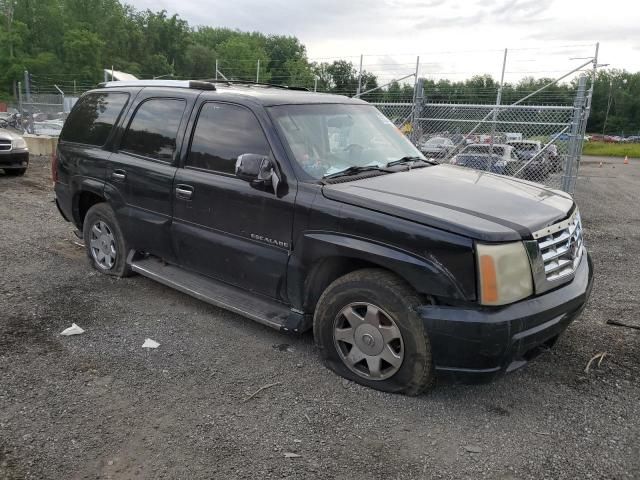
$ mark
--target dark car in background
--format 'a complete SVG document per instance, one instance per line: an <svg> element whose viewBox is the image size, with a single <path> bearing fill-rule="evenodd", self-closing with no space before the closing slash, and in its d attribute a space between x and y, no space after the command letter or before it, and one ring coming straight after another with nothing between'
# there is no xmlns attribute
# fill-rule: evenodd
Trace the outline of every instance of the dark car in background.
<svg viewBox="0 0 640 480"><path fill-rule="evenodd" d="M450 163L455 165L487 171L503 175L512 175L517 172L518 167L521 163L518 159L512 146L504 144L471 144L466 147L459 153L451 159Z"/></svg>
<svg viewBox="0 0 640 480"><path fill-rule="evenodd" d="M531 140L516 141L506 142L513 148L518 159L523 162L523 169L520 175L521 178L541 183L547 178L552 169L547 150L543 150L542 142Z"/></svg>
<svg viewBox="0 0 640 480"><path fill-rule="evenodd" d="M82 231L89 262L100 273L122 277L136 273L289 334L313 330L315 342L328 367L344 377L379 390L416 395L432 385L437 375L469 380L486 380L521 367L551 345L584 308L592 286L592 263L583 244L580 214L570 195L525 181L427 160L378 109L358 99L247 83L176 81L110 82L83 95L74 107L62 131L53 167L56 202L63 217Z"/></svg>

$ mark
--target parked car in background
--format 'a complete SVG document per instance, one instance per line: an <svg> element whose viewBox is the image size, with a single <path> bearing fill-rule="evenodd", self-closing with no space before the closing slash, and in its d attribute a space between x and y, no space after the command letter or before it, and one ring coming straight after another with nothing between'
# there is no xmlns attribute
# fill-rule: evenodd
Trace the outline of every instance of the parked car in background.
<svg viewBox="0 0 640 480"><path fill-rule="evenodd" d="M63 126L63 122L53 121L46 121L44 122L34 122L33 127L33 133L37 135L59 136Z"/></svg>
<svg viewBox="0 0 640 480"><path fill-rule="evenodd" d="M552 144L547 147L547 154L549 159L551 171L558 172L562 170L562 166L561 157L559 153L558 146L554 144Z"/></svg>
<svg viewBox="0 0 640 480"><path fill-rule="evenodd" d="M512 146L504 144L494 144L493 146L486 144L473 144L467 146L459 153L451 159L450 163L455 165L462 166L504 175L513 175L517 170L519 163L518 159Z"/></svg>
<svg viewBox="0 0 640 480"><path fill-rule="evenodd" d="M23 175L27 169L29 161L29 153L27 145L24 139L19 135L7 130L0 129L0 169L4 170L6 174L13 175Z"/></svg>
<svg viewBox="0 0 640 480"><path fill-rule="evenodd" d="M423 154L429 158L447 158L452 154L455 148L455 145L451 139L443 137L432 137L419 143L418 148Z"/></svg>
<svg viewBox="0 0 640 480"><path fill-rule="evenodd" d="M547 150L543 151L541 142L533 140L522 140L524 141L510 142L506 143L513 147L518 160L523 161L523 169L519 177L536 182L543 182L552 170Z"/></svg>

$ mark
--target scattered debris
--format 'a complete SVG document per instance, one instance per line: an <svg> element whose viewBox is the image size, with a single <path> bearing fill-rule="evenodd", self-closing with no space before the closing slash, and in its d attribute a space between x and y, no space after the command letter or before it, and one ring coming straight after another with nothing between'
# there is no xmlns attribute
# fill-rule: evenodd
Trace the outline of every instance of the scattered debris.
<svg viewBox="0 0 640 480"><path fill-rule="evenodd" d="M587 364L587 365L585 369L585 373L589 373L589 370L592 363L597 359L599 359L598 364L597 362L597 367L600 367L601 364L604 358L604 357L608 355L607 352L600 352L592 357Z"/></svg>
<svg viewBox="0 0 640 480"><path fill-rule="evenodd" d="M284 455L285 458L298 458L302 456L300 455L295 453L289 452L285 452Z"/></svg>
<svg viewBox="0 0 640 480"><path fill-rule="evenodd" d="M282 351L289 353L293 353L295 351L294 347L289 344L283 343L285 344L275 344L271 347L275 350Z"/></svg>
<svg viewBox="0 0 640 480"><path fill-rule="evenodd" d="M310 417L305 413L303 413L304 417L306 418L309 423L312 423Z"/></svg>
<svg viewBox="0 0 640 480"><path fill-rule="evenodd" d="M465 446L463 447L467 452L472 453L480 453L484 450L480 447L478 446L468 445L470 446Z"/></svg>
<svg viewBox="0 0 640 480"><path fill-rule="evenodd" d="M155 349L159 347L160 345L159 343L149 338L146 338L142 346L142 348Z"/></svg>
<svg viewBox="0 0 640 480"><path fill-rule="evenodd" d="M631 324L626 323L615 320L609 320L605 323L610 324L616 326L626 327L627 328L636 329L640 330L640 323L639 325Z"/></svg>
<svg viewBox="0 0 640 480"><path fill-rule="evenodd" d="M274 383L265 385L261 387L247 398L245 399L243 403L246 403L263 390L276 386L283 384L280 382L276 382Z"/></svg>
<svg viewBox="0 0 640 480"><path fill-rule="evenodd" d="M59 334L65 336L78 335L83 333L86 331L73 322L72 326L64 330Z"/></svg>
<svg viewBox="0 0 640 480"><path fill-rule="evenodd" d="M535 432L535 434L544 436L548 436L552 434L549 432L545 432L539 431L541 432Z"/></svg>

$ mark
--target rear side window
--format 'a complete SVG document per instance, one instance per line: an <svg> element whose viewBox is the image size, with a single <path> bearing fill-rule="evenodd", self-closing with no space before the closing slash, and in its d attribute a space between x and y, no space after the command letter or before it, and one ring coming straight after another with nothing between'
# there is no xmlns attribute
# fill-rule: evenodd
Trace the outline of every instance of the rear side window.
<svg viewBox="0 0 640 480"><path fill-rule="evenodd" d="M250 110L236 105L216 103L205 103L199 114L192 140L189 154L186 162L186 166L231 174L235 174L235 164L238 156L247 153L269 156L271 151L263 131L254 115Z"/></svg>
<svg viewBox="0 0 640 480"><path fill-rule="evenodd" d="M176 147L176 139L179 126L187 103L181 99L168 99L164 98L146 100L138 107L124 136L119 150L171 163Z"/></svg>
<svg viewBox="0 0 640 480"><path fill-rule="evenodd" d="M126 93L99 92L86 95L81 98L66 121L60 137L62 141L74 142L96 146L103 146L106 142L109 135L114 125L117 121L130 96Z"/></svg>

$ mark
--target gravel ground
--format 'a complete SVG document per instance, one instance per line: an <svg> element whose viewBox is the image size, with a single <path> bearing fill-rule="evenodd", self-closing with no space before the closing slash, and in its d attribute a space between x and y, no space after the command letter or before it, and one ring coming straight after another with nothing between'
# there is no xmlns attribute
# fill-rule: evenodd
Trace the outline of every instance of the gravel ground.
<svg viewBox="0 0 640 480"><path fill-rule="evenodd" d="M621 160L588 158L582 167L577 196L596 269L595 287L589 305L554 348L523 369L486 386L444 385L419 398L385 394L342 380L321 366L310 335L292 338L139 277L117 280L91 270L67 223L60 218L53 201L47 160L35 158L25 178L0 177L0 479L44 478L59 479L102 478L323 478L350 479L469 478L513 479L640 478L640 330L607 324L610 320L637 325L640 297L640 161L623 166ZM73 321L87 331L76 337L58 336ZM598 352L608 352L601 364L585 373L586 362ZM140 348L146 337L161 343L157 351ZM250 398L251 394L267 384L274 384Z"/></svg>

